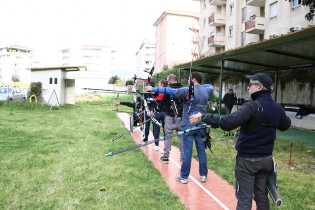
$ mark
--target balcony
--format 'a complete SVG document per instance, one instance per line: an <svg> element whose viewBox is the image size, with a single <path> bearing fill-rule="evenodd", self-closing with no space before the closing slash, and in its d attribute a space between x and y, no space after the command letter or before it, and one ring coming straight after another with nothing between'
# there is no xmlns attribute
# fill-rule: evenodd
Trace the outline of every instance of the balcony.
<svg viewBox="0 0 315 210"><path fill-rule="evenodd" d="M220 14L212 14L208 19L209 26L224 26L226 23L226 15Z"/></svg>
<svg viewBox="0 0 315 210"><path fill-rule="evenodd" d="M209 37L208 38L208 46L211 47L221 47L225 46L225 37L220 35L213 35Z"/></svg>
<svg viewBox="0 0 315 210"><path fill-rule="evenodd" d="M209 5L218 6L226 4L226 0L209 0Z"/></svg>
<svg viewBox="0 0 315 210"><path fill-rule="evenodd" d="M265 28L265 18L263 17L258 17L252 16L251 19L245 22L245 29L246 33L257 34L264 34Z"/></svg>
<svg viewBox="0 0 315 210"><path fill-rule="evenodd" d="M264 7L266 2L266 0L246 0L246 5L254 6L259 7Z"/></svg>

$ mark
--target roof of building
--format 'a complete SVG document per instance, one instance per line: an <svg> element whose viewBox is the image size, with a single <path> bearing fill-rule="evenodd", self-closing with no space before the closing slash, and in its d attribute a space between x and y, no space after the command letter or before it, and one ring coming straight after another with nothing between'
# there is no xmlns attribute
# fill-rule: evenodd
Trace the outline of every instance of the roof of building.
<svg viewBox="0 0 315 210"><path fill-rule="evenodd" d="M56 66L54 67L36 67L29 69L32 71L46 71L60 69L62 71L86 71L86 66Z"/></svg>
<svg viewBox="0 0 315 210"><path fill-rule="evenodd" d="M156 22L152 25L155 26L164 18L165 18L166 15L172 15L183 16L187 16L195 18L199 18L200 14L199 12L184 11L172 10L167 10L165 11L161 14L161 16L155 21Z"/></svg>
<svg viewBox="0 0 315 210"><path fill-rule="evenodd" d="M85 44L81 45L81 48L112 48L110 46L104 45L96 45L88 44Z"/></svg>
<svg viewBox="0 0 315 210"><path fill-rule="evenodd" d="M34 50L28 47L23 46L21 45L13 44L11 45L7 45L0 47L0 48L4 48L17 49L27 50L31 51Z"/></svg>
<svg viewBox="0 0 315 210"><path fill-rule="evenodd" d="M221 72L221 67L224 74L245 74L266 71L271 71L315 66L315 26L310 26L310 27L293 32L274 38L255 43L250 44L246 46L231 50L218 54L200 59L190 62L178 65L175 67L185 70L189 70L191 65L191 71L197 71L218 74Z"/></svg>

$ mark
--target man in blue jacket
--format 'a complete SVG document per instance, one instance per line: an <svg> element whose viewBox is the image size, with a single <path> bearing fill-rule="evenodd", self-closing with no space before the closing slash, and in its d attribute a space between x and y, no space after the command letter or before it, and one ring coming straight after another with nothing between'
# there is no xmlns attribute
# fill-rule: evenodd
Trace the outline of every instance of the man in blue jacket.
<svg viewBox="0 0 315 210"><path fill-rule="evenodd" d="M236 146L237 154L235 166L236 188L237 210L251 210L253 195L258 210L270 210L268 199L267 182L268 175L273 168L273 159L272 155L274 144L276 137L276 129L283 131L287 130L291 124L291 120L287 117L283 108L271 98L271 93L273 89L272 84L272 80L269 75L262 73L244 76L250 80L247 90L250 97L251 101L243 104L239 110L227 116L205 116L201 113L190 116L190 122L193 124L200 123L201 120L215 128L219 127L227 131L234 129L240 126L240 132Z"/></svg>
<svg viewBox="0 0 315 210"><path fill-rule="evenodd" d="M206 114L207 105L209 97L213 94L214 90L212 85L207 84L205 85L201 85L202 79L202 75L197 72L192 72L189 81L193 81L192 82L193 87L183 87L178 89L166 88L153 88L150 86L147 87L147 91L158 92L163 92L168 95L174 96L176 98L181 98L186 97L186 102L183 107L181 126L182 130L193 128L196 125L192 125L189 121L189 117L193 112L197 112L202 113L202 116ZM206 182L208 173L206 152L205 151L205 142L206 133L205 129L196 131L187 133L184 134L182 139L183 143L183 158L181 168L180 175L176 177L176 180L184 184L188 184L188 178L190 173L193 145L195 140L199 163L199 173L201 182ZM193 88L193 94L191 94L189 90Z"/></svg>

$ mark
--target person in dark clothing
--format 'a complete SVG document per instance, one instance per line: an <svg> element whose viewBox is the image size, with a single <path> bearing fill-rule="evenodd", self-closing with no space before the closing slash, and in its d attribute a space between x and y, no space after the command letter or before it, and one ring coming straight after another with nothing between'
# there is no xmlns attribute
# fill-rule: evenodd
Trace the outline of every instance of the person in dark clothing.
<svg viewBox="0 0 315 210"><path fill-rule="evenodd" d="M273 168L273 155L274 142L276 138L276 129L283 131L287 130L291 124L291 120L286 115L282 106L274 101L271 96L272 88L272 80L270 76L264 73L258 73L254 75L245 75L250 81L247 90L251 100L243 105L240 109L227 116L203 116L202 121L216 128L220 127L224 130L231 130L240 126L240 131L236 145L237 154L235 166L236 188L237 210L250 210L252 206L252 202L253 196L258 210L270 210L269 206L267 186L267 179L269 174ZM198 113L189 117L192 124L200 123L202 114Z"/></svg>
<svg viewBox="0 0 315 210"><path fill-rule="evenodd" d="M164 109L160 109L159 105L163 99L164 98L164 94L163 93L159 93L155 95L155 99L158 105L157 106L155 110L154 116L153 116L155 120L161 124L161 127L160 126L159 124L155 123L153 123L153 135L155 140L154 149L154 150L158 151L159 150L159 146L160 128L162 127L163 132L163 136L165 136L165 130L164 121L165 115L166 113L162 110ZM159 83L159 87L167 87L168 85L168 84L167 80L161 80Z"/></svg>
<svg viewBox="0 0 315 210"><path fill-rule="evenodd" d="M225 94L223 98L223 102L225 105L226 111L226 115L229 115L231 113L235 99L235 98L234 94L233 89L229 89L229 92Z"/></svg>
<svg viewBox="0 0 315 210"><path fill-rule="evenodd" d="M135 126L139 125L143 123L143 102L139 96L138 97L134 96L134 102L117 102L116 105L122 105L127 106L133 108L133 112L132 115L133 115L132 119L134 120L133 125L134 126Z"/></svg>
<svg viewBox="0 0 315 210"><path fill-rule="evenodd" d="M151 94L145 94L143 95L143 99L144 109L143 107L144 113L144 117L143 121L144 125L144 130L142 140L143 143L146 143L148 140L148 138L150 130L150 126L153 116L154 118L155 109L157 105L157 103L153 95Z"/></svg>
<svg viewBox="0 0 315 210"><path fill-rule="evenodd" d="M235 98L234 94L233 89L229 89L229 92L225 94L223 98L223 102L225 105L226 115L232 114L231 113L235 99ZM224 132L224 136L229 136L231 135L230 131L227 133Z"/></svg>

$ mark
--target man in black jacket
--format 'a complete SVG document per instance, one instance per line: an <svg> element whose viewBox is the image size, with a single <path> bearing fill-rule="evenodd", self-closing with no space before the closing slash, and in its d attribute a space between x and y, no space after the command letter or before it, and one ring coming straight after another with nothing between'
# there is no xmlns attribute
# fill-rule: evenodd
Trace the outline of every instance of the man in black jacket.
<svg viewBox="0 0 315 210"><path fill-rule="evenodd" d="M226 115L229 115L231 113L234 103L235 99L235 95L234 94L233 89L229 89L229 92L224 95L223 100L222 100L225 105L226 111Z"/></svg>
<svg viewBox="0 0 315 210"><path fill-rule="evenodd" d="M276 137L276 129L283 131L287 130L291 124L291 120L287 117L283 108L271 98L272 84L272 80L269 75L262 73L258 73L254 75L246 75L250 82L247 88L250 97L252 101L243 104L240 109L227 116L206 116L201 120L215 128L221 128L228 131L236 128L240 126L240 132L236 146L237 154L235 166L236 188L237 210L251 210L253 195L258 210L269 210L268 194L267 189L267 179L268 175L273 168L273 160L272 155L274 144ZM200 123L201 113L190 116L190 123L195 124Z"/></svg>

